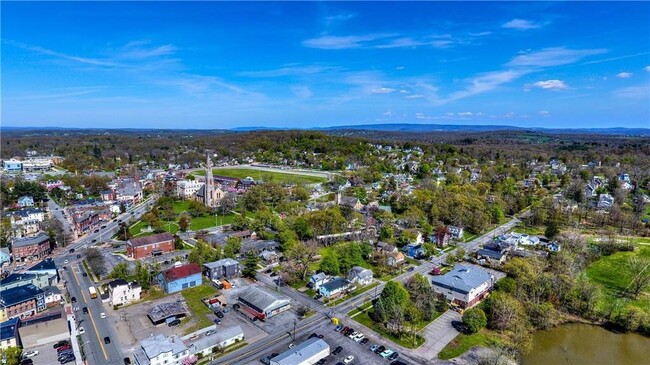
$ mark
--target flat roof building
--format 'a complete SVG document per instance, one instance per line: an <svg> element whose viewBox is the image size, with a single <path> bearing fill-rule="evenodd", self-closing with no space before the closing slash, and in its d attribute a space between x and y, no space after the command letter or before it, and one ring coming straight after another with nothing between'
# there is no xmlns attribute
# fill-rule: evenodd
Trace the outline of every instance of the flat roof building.
<svg viewBox="0 0 650 365"><path fill-rule="evenodd" d="M270 361L270 365L311 365L316 363L317 361L330 355L330 347L324 340L317 338L311 338L284 352L274 357Z"/></svg>
<svg viewBox="0 0 650 365"><path fill-rule="evenodd" d="M251 286L240 294L238 299L239 303L243 305L242 309L242 313L250 315L252 320L255 316L259 319L265 319L290 309L291 307L289 298L281 294L259 287Z"/></svg>

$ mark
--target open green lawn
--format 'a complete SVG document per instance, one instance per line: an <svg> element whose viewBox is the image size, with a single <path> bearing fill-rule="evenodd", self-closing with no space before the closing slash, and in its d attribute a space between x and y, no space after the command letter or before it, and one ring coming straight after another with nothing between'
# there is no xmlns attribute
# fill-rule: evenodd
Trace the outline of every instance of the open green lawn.
<svg viewBox="0 0 650 365"><path fill-rule="evenodd" d="M370 290L378 286L379 284L378 282L374 282L374 283L364 286L359 287L353 291L346 295L331 302L326 303L329 306L334 306L339 304L347 300Z"/></svg>
<svg viewBox="0 0 650 365"><path fill-rule="evenodd" d="M650 258L650 246L647 246L639 244L634 252L618 252L609 256L602 257L589 266L586 271L589 278L603 288L603 296L600 301L598 307L603 310L609 307L612 301L619 297L626 297L625 291L631 281L631 275L626 268L627 261L630 257L635 256ZM629 304L638 307L650 315L650 289L646 289L637 299L630 299Z"/></svg>
<svg viewBox="0 0 650 365"><path fill-rule="evenodd" d="M218 215L217 217L208 215L197 217L192 217L189 230L196 231L216 226L231 224L235 216L232 212L226 215ZM155 232L143 232L142 230L147 228L147 225L143 221L138 221L137 223L129 228L130 235L135 237L144 236L155 234ZM178 222L164 221L162 228L171 233L174 234L179 230Z"/></svg>
<svg viewBox="0 0 650 365"><path fill-rule="evenodd" d="M195 321L195 324L186 330L184 334L188 334L212 325L211 320L205 315L211 313L210 309L200 300L214 296L217 292L217 290L208 284L204 284L196 287L187 289L182 291L182 294L185 299L190 310L192 317Z"/></svg>
<svg viewBox="0 0 650 365"><path fill-rule="evenodd" d="M439 358L443 360L454 358L464 353L473 347L478 346L486 347L496 342L500 342L499 338L495 332L485 329L482 330L474 334L460 334L445 347L438 355Z"/></svg>
<svg viewBox="0 0 650 365"><path fill-rule="evenodd" d="M404 347L412 349L416 348L422 345L425 341L425 339L418 335L416 338L416 343L413 342L413 337L405 334L401 338L390 333L385 331L374 322L369 316L368 311L364 311L351 318L355 321L375 331L381 336L390 340ZM351 311L348 315L354 314L360 311L356 310ZM421 328L423 328L431 322L422 323Z"/></svg>
<svg viewBox="0 0 650 365"><path fill-rule="evenodd" d="M250 177L256 180L262 180L266 182L270 182L284 184L286 183L291 184L309 184L326 182L327 178L308 175L294 174L290 173L262 171L261 170L246 168L216 168L212 170L214 175L218 175L236 178L243 178ZM205 171L197 171L192 174L200 175L204 175Z"/></svg>

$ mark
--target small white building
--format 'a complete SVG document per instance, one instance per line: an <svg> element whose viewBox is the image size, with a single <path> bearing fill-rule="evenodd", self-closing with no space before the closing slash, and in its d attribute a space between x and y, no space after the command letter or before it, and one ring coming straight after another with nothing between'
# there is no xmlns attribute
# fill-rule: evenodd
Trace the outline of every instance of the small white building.
<svg viewBox="0 0 650 365"><path fill-rule="evenodd" d="M354 284L363 285L367 285L373 282L373 273L371 270L358 266L353 266L350 270L347 276L347 280Z"/></svg>
<svg viewBox="0 0 650 365"><path fill-rule="evenodd" d="M242 329L239 325L222 329L214 325L183 337L183 340L190 350L191 353L196 355L201 354L205 357L210 355L215 347L223 349L236 343L244 340L244 334Z"/></svg>
<svg viewBox="0 0 650 365"><path fill-rule="evenodd" d="M307 340L288 350L274 357L270 361L270 365L308 365L315 364L319 360L330 355L330 346L323 340L316 337Z"/></svg>
<svg viewBox="0 0 650 365"><path fill-rule="evenodd" d="M142 288L135 282L130 282L130 283L123 279L117 279L109 282L109 304L113 306L124 305L135 301L140 300L141 292Z"/></svg>
<svg viewBox="0 0 650 365"><path fill-rule="evenodd" d="M188 348L178 336L173 335L168 338L160 334L148 338L140 342L141 347L133 353L135 364L140 365L181 365L185 363L185 359L191 356Z"/></svg>

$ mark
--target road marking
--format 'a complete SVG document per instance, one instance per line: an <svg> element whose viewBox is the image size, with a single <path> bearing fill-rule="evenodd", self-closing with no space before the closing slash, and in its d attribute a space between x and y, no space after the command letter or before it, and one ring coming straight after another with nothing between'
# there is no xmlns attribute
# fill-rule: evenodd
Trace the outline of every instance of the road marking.
<svg viewBox="0 0 650 365"><path fill-rule="evenodd" d="M92 324L94 330L97 336L97 338L103 353L106 360L108 360L108 356L101 337L100 336L91 311L89 307L88 310L88 314L90 317ZM84 288L82 287L76 274L73 269L73 275L80 289L83 299L85 303L87 302L84 291Z"/></svg>

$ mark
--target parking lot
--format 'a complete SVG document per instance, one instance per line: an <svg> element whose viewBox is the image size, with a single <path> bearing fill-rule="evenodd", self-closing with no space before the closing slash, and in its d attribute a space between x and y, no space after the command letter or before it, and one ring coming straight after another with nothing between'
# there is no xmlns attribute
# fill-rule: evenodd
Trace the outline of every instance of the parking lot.
<svg viewBox="0 0 650 365"><path fill-rule="evenodd" d="M58 355L56 349L52 348L54 343L45 344L37 347L30 348L29 350L35 350L39 352L38 356L31 357L34 365L50 365L59 364L57 359ZM70 362L67 364L74 364L74 362Z"/></svg>
<svg viewBox="0 0 650 365"><path fill-rule="evenodd" d="M343 363L344 359L350 356L354 357L353 361L349 364L360 365L390 364L392 361L384 358L370 351L370 346L374 344L390 348L388 340L383 342L381 338L375 339L369 337L370 341L366 344L362 344L336 331L334 325L328 324L298 336L293 343L297 344L307 340L312 333L315 333L323 336L323 340L329 345L332 352L340 345L343 349L339 354L331 354L326 357L327 365L335 365L340 362ZM285 341L272 349L267 355L274 353L281 353L288 350L288 345ZM396 359L409 363L411 363L400 356ZM255 364L262 364L258 360Z"/></svg>

